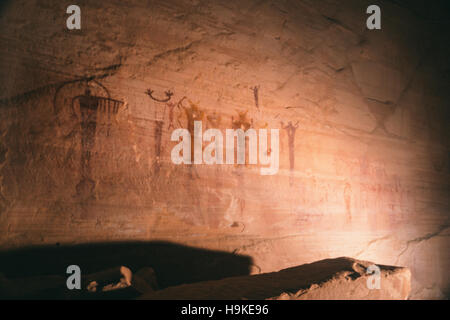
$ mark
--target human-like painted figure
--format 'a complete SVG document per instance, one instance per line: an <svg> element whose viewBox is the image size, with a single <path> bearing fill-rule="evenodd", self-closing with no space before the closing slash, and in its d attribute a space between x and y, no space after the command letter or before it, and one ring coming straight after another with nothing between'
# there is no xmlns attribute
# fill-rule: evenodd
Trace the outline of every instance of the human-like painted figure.
<svg viewBox="0 0 450 320"><path fill-rule="evenodd" d="M247 111L241 112L238 111L238 119L236 120L235 121L233 115L231 119L232 121L232 128L235 129L241 129L245 131L252 127L253 125L253 121L251 118L250 122L247 118L248 109Z"/></svg>
<svg viewBox="0 0 450 320"><path fill-rule="evenodd" d="M289 153L290 169L291 173L290 182L291 186L293 184L292 173L295 169L295 133L299 126L298 124L298 120L294 126L290 120L287 125L283 125L285 124L282 122L281 123L283 129L287 131L288 137Z"/></svg>
<svg viewBox="0 0 450 320"><path fill-rule="evenodd" d="M91 157L95 142L98 118L98 111L108 112L108 126L107 135L109 135L110 125L110 114L116 114L123 102L109 98L92 95L90 88L86 88L84 94L77 96L72 99L71 106L72 112L74 117L78 117L75 111L75 104L77 100L79 105L81 133L81 180L77 186L77 193L84 196L91 196L94 189L95 183L91 178Z"/></svg>
<svg viewBox="0 0 450 320"><path fill-rule="evenodd" d="M97 109L98 111L100 97L93 96L89 88L87 88L84 94L73 98L72 103L72 111L74 115L76 115L74 107L75 101L79 101L79 107L81 118L81 166L82 178L86 179L90 177L91 170L90 166L91 152L94 146L97 122Z"/></svg>
<svg viewBox="0 0 450 320"><path fill-rule="evenodd" d="M169 131L171 128L174 129L175 129L174 121L175 111L175 107L179 109L181 109L182 103L185 98L186 100L186 96L181 99L177 103L167 102L166 104L169 109L169 113L168 115L169 119L169 123L168 127ZM181 127L180 121L178 119L178 125Z"/></svg>

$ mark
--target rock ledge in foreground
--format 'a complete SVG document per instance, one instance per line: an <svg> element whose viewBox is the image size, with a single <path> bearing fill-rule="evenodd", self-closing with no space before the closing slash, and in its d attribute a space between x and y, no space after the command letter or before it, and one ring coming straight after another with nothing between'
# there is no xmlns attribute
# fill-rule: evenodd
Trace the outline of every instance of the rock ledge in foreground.
<svg viewBox="0 0 450 320"><path fill-rule="evenodd" d="M247 276L232 277L219 280L201 282L171 287L165 289L144 294L140 299L273 299L281 300L290 299L297 300L310 299L407 299L410 292L411 274L409 268L381 265L377 265L380 269L380 289L368 289L368 280L371 275L367 272L367 268L375 263L344 257L323 260L312 263L286 269L276 272Z"/></svg>

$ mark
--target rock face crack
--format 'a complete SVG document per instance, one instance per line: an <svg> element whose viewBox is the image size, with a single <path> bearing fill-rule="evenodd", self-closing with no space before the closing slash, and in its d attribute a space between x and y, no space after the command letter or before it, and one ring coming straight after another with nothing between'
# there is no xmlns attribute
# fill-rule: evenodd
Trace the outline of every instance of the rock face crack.
<svg viewBox="0 0 450 320"><path fill-rule="evenodd" d="M386 240L390 239L390 236L385 236L380 238L374 239L368 242L364 249L363 249L356 254L355 257L358 257L372 245L377 242Z"/></svg>
<svg viewBox="0 0 450 320"><path fill-rule="evenodd" d="M439 236L447 229L450 227L450 225L442 225L437 231L430 233L427 234L423 236L412 239L407 241L406 244L405 248L400 252L396 260L397 264L399 260L402 255L409 249L410 245L415 244L422 243L420 242L426 241Z"/></svg>
<svg viewBox="0 0 450 320"><path fill-rule="evenodd" d="M322 17L334 24L335 24L344 29L358 36L360 35L358 34L350 28L337 19L334 18L326 15L322 15Z"/></svg>
<svg viewBox="0 0 450 320"><path fill-rule="evenodd" d="M180 54L180 53L188 51L194 44L198 42L199 41L193 41L188 44L187 45L168 50L165 51L155 55L148 63L149 64L146 64L150 66L154 64L159 60L165 58L168 56L173 55Z"/></svg>
<svg viewBox="0 0 450 320"><path fill-rule="evenodd" d="M75 78L74 79L46 85L14 96L0 99L0 107L11 106L24 102L28 100L37 98L39 96L52 90L60 90L63 86L74 83L81 82L87 82L91 81L104 79L115 74L118 70L122 64L116 64L100 69L104 72L97 75L93 75Z"/></svg>

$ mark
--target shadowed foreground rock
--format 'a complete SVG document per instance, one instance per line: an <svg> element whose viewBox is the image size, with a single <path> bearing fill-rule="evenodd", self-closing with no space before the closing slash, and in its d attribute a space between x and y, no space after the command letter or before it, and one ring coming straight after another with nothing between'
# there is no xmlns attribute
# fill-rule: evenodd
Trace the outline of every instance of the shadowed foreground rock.
<svg viewBox="0 0 450 320"><path fill-rule="evenodd" d="M0 273L0 300L5 299L125 299L130 298L157 288L157 284L154 275L153 269L149 268L141 269L134 277L130 269L124 266L104 270L94 273L82 276L80 280L80 290L67 290L67 281L74 283L61 275L45 275L22 278L15 278L9 279ZM130 282L133 276L133 284Z"/></svg>
<svg viewBox="0 0 450 320"><path fill-rule="evenodd" d="M214 281L208 281L171 287L143 295L140 299L277 299L281 300L290 299L407 299L410 291L411 274L409 268L377 265L380 269L380 289L369 289L367 283L370 274L366 273L367 268L375 263L343 257L323 260L316 262L286 269L276 272L250 276L232 277Z"/></svg>

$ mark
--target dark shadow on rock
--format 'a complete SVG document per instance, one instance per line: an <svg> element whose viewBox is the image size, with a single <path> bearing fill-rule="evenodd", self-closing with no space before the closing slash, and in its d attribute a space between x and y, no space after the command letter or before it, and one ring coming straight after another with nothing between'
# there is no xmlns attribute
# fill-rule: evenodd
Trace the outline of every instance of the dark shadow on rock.
<svg viewBox="0 0 450 320"><path fill-rule="evenodd" d="M155 272L158 283L161 289L171 286L244 275L248 275L253 261L249 256L239 255L221 251L208 250L186 246L168 242L156 241L149 242L130 242L100 243L73 245L42 246L0 251L0 271L7 279L48 276L53 275L67 278L66 270L69 265L77 265L81 268L82 274L89 274L119 266L128 266L134 273L145 267L151 267Z"/></svg>

